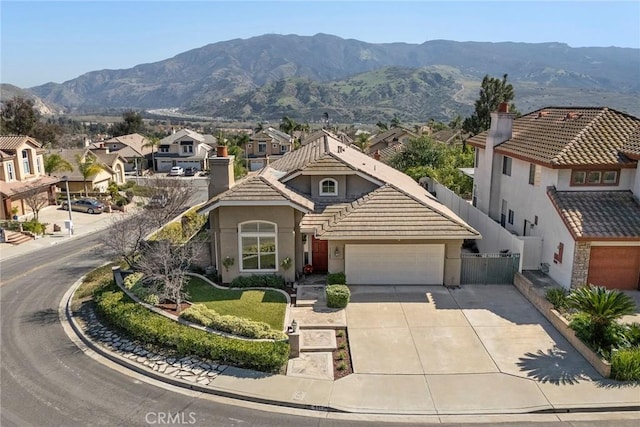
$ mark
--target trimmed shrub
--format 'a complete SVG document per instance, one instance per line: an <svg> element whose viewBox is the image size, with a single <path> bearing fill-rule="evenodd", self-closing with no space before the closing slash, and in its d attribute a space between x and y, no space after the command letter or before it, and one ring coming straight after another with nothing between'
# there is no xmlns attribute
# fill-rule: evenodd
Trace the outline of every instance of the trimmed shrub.
<svg viewBox="0 0 640 427"><path fill-rule="evenodd" d="M280 372L287 362L289 353L289 346L287 342L281 341L248 341L229 338L212 334L183 325L148 310L144 307L131 301L122 291L115 290L112 286L110 290L102 292L96 299L97 312L106 323L118 328L131 338L147 343L174 349L181 355L191 355L207 358L217 362L234 366L266 372Z"/></svg>
<svg viewBox="0 0 640 427"><path fill-rule="evenodd" d="M158 295L154 291L154 290L146 286L143 281L143 274L139 272L130 274L125 277L123 283L126 288L130 290L137 297L144 302L151 305L155 305L159 304L160 300Z"/></svg>
<svg viewBox="0 0 640 427"><path fill-rule="evenodd" d="M46 224L35 221L35 219L32 219L32 220L22 223L23 230L29 232L30 232L36 235L42 235L45 233L46 229Z"/></svg>
<svg viewBox="0 0 640 427"><path fill-rule="evenodd" d="M612 352L611 363L611 372L612 378L621 381L640 381L640 347L633 347L635 348L623 349Z"/></svg>
<svg viewBox="0 0 640 427"><path fill-rule="evenodd" d="M348 304L350 300L350 290L346 285L342 284L327 285L325 289L326 296L327 306L331 308L345 308Z"/></svg>
<svg viewBox="0 0 640 427"><path fill-rule="evenodd" d="M258 339L274 339L281 340L286 339L286 335L281 331L274 330L266 323L229 315L221 315L214 310L207 307L203 304L195 304L182 312L180 316L185 319L212 329L225 332L244 337Z"/></svg>
<svg viewBox="0 0 640 427"><path fill-rule="evenodd" d="M567 300L568 293L566 289L562 288L551 288L546 291L545 295L547 300L553 305L555 309L561 312L566 310L568 305Z"/></svg>
<svg viewBox="0 0 640 427"><path fill-rule="evenodd" d="M279 289L284 289L285 285L285 281L283 277L278 275L252 275L250 276L239 276L232 280L232 282L228 285L233 288L242 288L263 287Z"/></svg>
<svg viewBox="0 0 640 427"><path fill-rule="evenodd" d="M329 285L340 284L347 285L345 273L343 272L339 272L337 273L331 273L327 275L327 280L326 284Z"/></svg>

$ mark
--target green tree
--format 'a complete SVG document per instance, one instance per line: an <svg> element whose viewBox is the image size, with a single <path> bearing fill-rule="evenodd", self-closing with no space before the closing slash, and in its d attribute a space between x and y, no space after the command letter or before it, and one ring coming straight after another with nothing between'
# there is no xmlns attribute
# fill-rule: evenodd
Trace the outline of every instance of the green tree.
<svg viewBox="0 0 640 427"><path fill-rule="evenodd" d="M370 135L367 133L360 133L356 138L354 142L354 144L364 152L365 152L369 145L369 139Z"/></svg>
<svg viewBox="0 0 640 427"><path fill-rule="evenodd" d="M390 122L390 127L393 128L400 127L402 123L401 122L400 118L396 115L394 115L394 116Z"/></svg>
<svg viewBox="0 0 640 427"><path fill-rule="evenodd" d="M378 121L376 124L376 125L380 130L382 132L387 131L389 128L389 126L385 123L381 121Z"/></svg>
<svg viewBox="0 0 640 427"><path fill-rule="evenodd" d="M478 134L490 128L491 120L490 114L498 109L499 104L504 102L509 103L514 99L515 95L513 86L507 82L508 75L504 74L502 80L485 75L482 81L479 97L475 103L475 112L463 121L463 130L474 135ZM511 102L510 107L511 112L517 114L516 106Z"/></svg>
<svg viewBox="0 0 640 427"><path fill-rule="evenodd" d="M104 166L102 164L98 163L96 158L92 156L83 156L78 154L75 156L75 160L78 167L78 170L81 174L83 178L83 183L85 195L88 195L87 182L89 179L93 177L101 171L104 170Z"/></svg>
<svg viewBox="0 0 640 427"><path fill-rule="evenodd" d="M39 119L39 114L34 108L34 101L25 98L16 96L6 102L2 107L0 111L0 134L28 135L32 137L32 133Z"/></svg>
<svg viewBox="0 0 640 427"><path fill-rule="evenodd" d="M152 151L152 168L150 168L154 171L156 170L155 161L155 154L156 148L159 144L160 139L156 136L150 136L148 137L147 138L147 142L142 146L145 147L151 147Z"/></svg>
<svg viewBox="0 0 640 427"><path fill-rule="evenodd" d="M567 298L567 302L569 306L584 314L588 322L588 336L584 338L591 342L596 349L606 347L609 343L607 337L607 332L614 324L620 318L625 315L630 315L635 313L635 305L632 299L627 295L617 290L610 290L603 287L589 285L572 291ZM576 326L572 321L572 327Z"/></svg>
<svg viewBox="0 0 640 427"><path fill-rule="evenodd" d="M69 172L73 171L73 166L66 160L56 153L50 154L44 154L44 167L45 173L50 176L53 173L58 172L69 171Z"/></svg>
<svg viewBox="0 0 640 427"><path fill-rule="evenodd" d="M118 136L131 134L136 133L142 133L145 131L145 127L144 122L142 117L139 113L132 110L126 110L122 115L123 121L114 124L111 129L112 136Z"/></svg>

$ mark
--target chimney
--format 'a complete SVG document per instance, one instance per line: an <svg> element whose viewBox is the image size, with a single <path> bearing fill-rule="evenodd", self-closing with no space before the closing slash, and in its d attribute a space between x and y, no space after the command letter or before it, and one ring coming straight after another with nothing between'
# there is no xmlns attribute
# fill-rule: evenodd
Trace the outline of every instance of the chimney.
<svg viewBox="0 0 640 427"><path fill-rule="evenodd" d="M223 157L215 156L208 157L210 175L208 193L208 197L211 198L229 189L235 185L234 172L234 162L235 156L232 155Z"/></svg>
<svg viewBox="0 0 640 427"><path fill-rule="evenodd" d="M509 104L504 102L499 104L497 112L491 112L491 126L488 132L487 137L486 145L491 144L492 148L512 138L512 129L514 114L509 112Z"/></svg>
<svg viewBox="0 0 640 427"><path fill-rule="evenodd" d="M374 153L374 159L379 161L381 157L381 155L380 150L376 150Z"/></svg>

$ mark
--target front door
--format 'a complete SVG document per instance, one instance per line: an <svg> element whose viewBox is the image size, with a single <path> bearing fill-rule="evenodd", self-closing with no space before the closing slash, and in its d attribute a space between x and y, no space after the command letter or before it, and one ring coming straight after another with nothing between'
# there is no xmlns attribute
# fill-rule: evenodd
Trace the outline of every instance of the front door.
<svg viewBox="0 0 640 427"><path fill-rule="evenodd" d="M327 272L328 268L328 241L324 240L319 240L312 236L312 263L314 272Z"/></svg>

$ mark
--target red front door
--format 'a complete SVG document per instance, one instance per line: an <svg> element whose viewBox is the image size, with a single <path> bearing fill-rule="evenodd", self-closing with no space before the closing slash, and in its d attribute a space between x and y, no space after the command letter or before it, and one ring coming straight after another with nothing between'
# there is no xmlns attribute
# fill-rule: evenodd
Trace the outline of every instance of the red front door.
<svg viewBox="0 0 640 427"><path fill-rule="evenodd" d="M327 272L328 268L328 241L324 240L317 240L312 235L312 264L314 272Z"/></svg>

